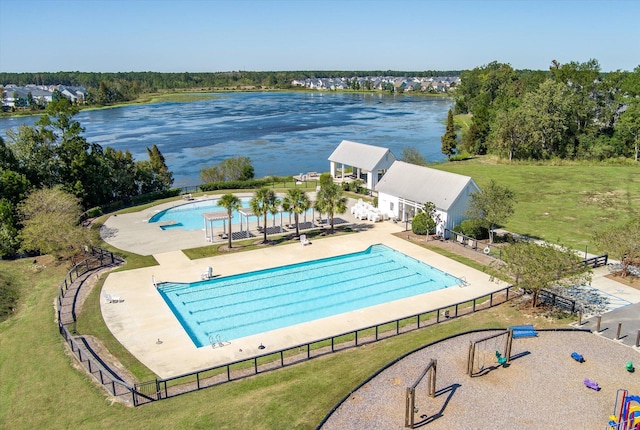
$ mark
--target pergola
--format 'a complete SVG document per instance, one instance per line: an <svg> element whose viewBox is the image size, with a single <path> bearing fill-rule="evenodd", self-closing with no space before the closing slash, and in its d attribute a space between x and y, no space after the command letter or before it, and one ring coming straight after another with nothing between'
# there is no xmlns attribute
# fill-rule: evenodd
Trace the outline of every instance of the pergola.
<svg viewBox="0 0 640 430"><path fill-rule="evenodd" d="M245 237L250 237L249 232L249 217L255 216L257 221L257 229L260 230L260 216L256 215L254 212L249 209L244 208L238 211L241 215L241 223L240 230L243 231L243 217L247 218L246 219L246 224ZM280 214L280 232L283 232L283 215L284 209L280 204L277 209ZM275 228L275 215L273 218L273 225ZM266 229L267 227L265 224L264 228Z"/></svg>
<svg viewBox="0 0 640 430"><path fill-rule="evenodd" d="M219 211L217 212L213 212L203 213L202 215L204 219L205 233L205 238L207 241L214 242L213 222L216 221L223 220L223 232L222 237L227 234L226 229L226 222L229 218L228 212L224 211ZM231 234L231 223L229 219L229 234Z"/></svg>
<svg viewBox="0 0 640 430"><path fill-rule="evenodd" d="M245 232L245 238L249 238L251 237L249 231L249 217L253 216L257 216L250 209L244 208L240 210L237 212L241 215L240 220L240 232ZM243 228L243 217L246 218L246 228L244 231ZM255 217L257 218L257 225L259 228L259 217Z"/></svg>

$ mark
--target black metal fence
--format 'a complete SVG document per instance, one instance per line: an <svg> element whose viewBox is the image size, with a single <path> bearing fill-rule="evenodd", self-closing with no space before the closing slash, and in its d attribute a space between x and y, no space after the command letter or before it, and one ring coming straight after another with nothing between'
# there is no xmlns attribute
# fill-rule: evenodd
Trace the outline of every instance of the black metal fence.
<svg viewBox="0 0 640 430"><path fill-rule="evenodd" d="M87 247L85 250L89 257L74 265L67 273L65 277L59 285L57 299L58 320L65 324L75 322L77 318L75 311L76 300L79 289L76 281L88 273L100 268L121 263L123 260L111 252L95 247ZM71 293L72 297L68 297Z"/></svg>
<svg viewBox="0 0 640 430"><path fill-rule="evenodd" d="M487 241L483 240L478 240L474 238L452 230L445 229L444 237L457 243L464 247L477 252L481 252L495 258L502 259L502 251L501 247L495 246Z"/></svg>
<svg viewBox="0 0 640 430"><path fill-rule="evenodd" d="M137 384L132 391L134 406L179 395L285 367L339 351L364 345L429 326L501 304L522 294L518 291L514 291L514 287L510 286L501 290L463 302L363 328L257 356L165 379L158 379Z"/></svg>
<svg viewBox="0 0 640 430"><path fill-rule="evenodd" d="M134 388L123 381L118 375L111 371L101 358L91 350L91 348L85 342L79 343L71 334L65 326L59 323L59 327L60 333L66 342L74 356L86 371L108 392L115 397L128 396L133 394ZM135 401L135 396L133 396L131 401Z"/></svg>
<svg viewBox="0 0 640 430"><path fill-rule="evenodd" d="M583 260L584 264L592 267L595 268L607 265L608 261L608 254L604 254L602 255L590 258Z"/></svg>
<svg viewBox="0 0 640 430"><path fill-rule="evenodd" d="M541 289L538 295L538 301L544 303L570 311L572 313L576 313L579 309L578 305L576 300L560 295L544 289Z"/></svg>
<svg viewBox="0 0 640 430"><path fill-rule="evenodd" d="M67 273L59 285L56 303L57 317L59 332L69 347L70 351L86 371L110 394L117 397L132 395L134 388L126 383L114 372L107 365L82 337L75 338L68 329L66 324L73 324L77 320L75 308L81 285L82 278L101 268L115 265L121 263L122 259L111 252L96 247L87 247L85 251L90 256L72 267ZM136 398L132 396L132 402Z"/></svg>
<svg viewBox="0 0 640 430"><path fill-rule="evenodd" d="M490 243L484 240L478 240L474 238L452 230L445 229L445 237L459 244L464 247L477 252L481 252L492 257L502 260L502 247ZM608 254L605 254L581 260L584 264L595 268L606 265L608 261ZM529 237L518 236L519 240L529 241Z"/></svg>

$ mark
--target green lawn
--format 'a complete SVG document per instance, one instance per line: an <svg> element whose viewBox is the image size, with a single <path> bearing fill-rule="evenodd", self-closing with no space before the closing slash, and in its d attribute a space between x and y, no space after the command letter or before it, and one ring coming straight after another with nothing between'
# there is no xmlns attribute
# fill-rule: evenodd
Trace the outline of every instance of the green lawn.
<svg viewBox="0 0 640 430"><path fill-rule="evenodd" d="M435 165L436 168L473 177L481 188L492 179L514 191L518 201L515 207L515 214L504 226L507 230L571 247L581 251L587 249L592 253L600 252L593 243L593 234L608 227L622 224L629 219L631 215L640 213L640 165L615 166L602 164L554 165L516 164L499 164L480 158L457 163L446 163Z"/></svg>
<svg viewBox="0 0 640 430"><path fill-rule="evenodd" d="M30 259L12 262L0 261L0 270L7 271L21 279L20 286L24 293L17 314L0 325L0 428L15 429L50 428L94 429L122 427L181 429L205 428L228 429L249 428L253 429L314 428L335 403L374 371L394 358L427 342L471 328L504 326L531 320L522 316L509 304L369 345L318 358L302 364L136 408L130 408L111 401L76 364L67 354L54 322L53 302L59 282L67 271L64 266L52 265L38 271ZM546 320L535 321L539 326L555 324ZM95 316L100 311L88 305L87 310Z"/></svg>

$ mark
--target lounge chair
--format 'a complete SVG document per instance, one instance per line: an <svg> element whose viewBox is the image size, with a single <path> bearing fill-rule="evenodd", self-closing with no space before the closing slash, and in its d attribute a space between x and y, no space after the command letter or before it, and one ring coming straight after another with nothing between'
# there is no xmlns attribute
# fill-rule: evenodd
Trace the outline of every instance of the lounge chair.
<svg viewBox="0 0 640 430"><path fill-rule="evenodd" d="M107 304L108 303L118 303L122 301L124 301L119 297L114 296L105 293L104 296Z"/></svg>
<svg viewBox="0 0 640 430"><path fill-rule="evenodd" d="M303 246L311 244L311 242L307 239L306 235L302 234L304 235L300 235L300 241Z"/></svg>
<svg viewBox="0 0 640 430"><path fill-rule="evenodd" d="M203 274L202 272L201 279L204 280L208 280L212 278L213 278L213 269L210 265Z"/></svg>

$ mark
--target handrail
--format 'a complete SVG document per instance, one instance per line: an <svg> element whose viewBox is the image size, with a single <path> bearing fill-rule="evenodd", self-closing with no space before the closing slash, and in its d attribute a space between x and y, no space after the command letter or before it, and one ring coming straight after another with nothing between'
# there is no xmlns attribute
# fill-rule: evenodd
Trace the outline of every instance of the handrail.
<svg viewBox="0 0 640 430"><path fill-rule="evenodd" d="M121 262L121 258L109 251L94 247L86 247L85 251L91 256L75 264L67 273L59 285L56 303L57 321L59 332L69 347L74 356L88 373L94 377L107 392L114 396L130 393L135 406L137 399L134 387L127 384L114 373L106 368L103 364L103 360L94 352L88 350L77 342L64 324L62 314L63 300L71 287L80 277L94 270ZM75 296L71 304L72 324L78 320L75 311Z"/></svg>

